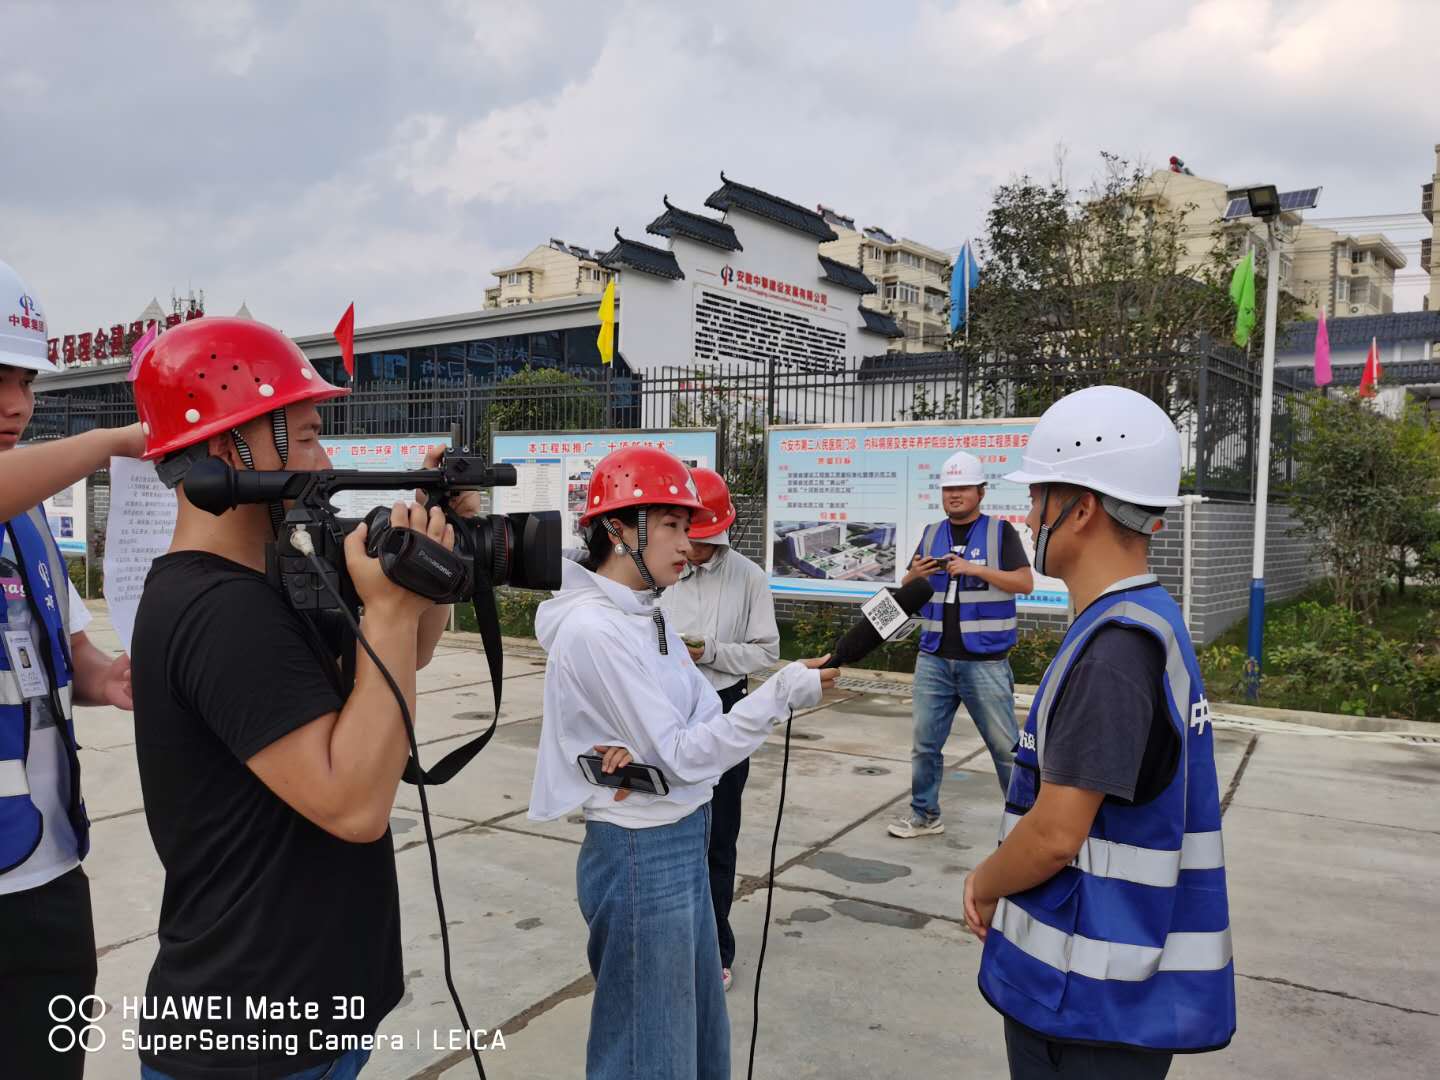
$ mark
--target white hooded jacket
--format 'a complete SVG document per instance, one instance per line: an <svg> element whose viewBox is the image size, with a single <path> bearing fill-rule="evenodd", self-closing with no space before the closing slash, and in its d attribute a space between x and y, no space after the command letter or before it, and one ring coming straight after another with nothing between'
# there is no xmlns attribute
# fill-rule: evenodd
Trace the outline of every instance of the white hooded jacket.
<svg viewBox="0 0 1440 1080"><path fill-rule="evenodd" d="M536 634L547 653L542 730L528 816L534 821L554 820L582 806L587 818L643 829L678 821L709 800L722 772L750 756L791 710L820 703L820 672L792 662L724 715L717 694L695 666L679 636L667 628L669 655L659 653L650 600L567 559L563 563L562 588L536 610ZM635 793L622 802L614 802L614 790L589 784L576 762L580 754L593 754L595 745L623 746L637 762L660 768L671 787L666 797Z"/></svg>

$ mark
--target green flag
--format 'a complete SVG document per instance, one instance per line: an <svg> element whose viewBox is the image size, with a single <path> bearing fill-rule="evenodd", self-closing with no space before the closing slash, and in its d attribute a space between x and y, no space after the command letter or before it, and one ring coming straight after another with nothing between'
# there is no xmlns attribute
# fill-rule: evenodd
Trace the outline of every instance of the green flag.
<svg viewBox="0 0 1440 1080"><path fill-rule="evenodd" d="M1256 320L1255 280L1253 252L1247 252L1245 258L1235 267L1230 285L1230 297L1237 309L1234 337L1235 344L1240 347L1244 347L1250 339Z"/></svg>

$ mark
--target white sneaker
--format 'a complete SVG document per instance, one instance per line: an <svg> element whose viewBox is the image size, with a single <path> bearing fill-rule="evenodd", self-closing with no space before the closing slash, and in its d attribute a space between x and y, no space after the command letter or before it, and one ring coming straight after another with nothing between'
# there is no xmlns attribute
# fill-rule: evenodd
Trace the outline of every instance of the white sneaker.
<svg viewBox="0 0 1440 1080"><path fill-rule="evenodd" d="M724 992L729 992L733 983L733 974L731 968L722 968L722 980Z"/></svg>
<svg viewBox="0 0 1440 1080"><path fill-rule="evenodd" d="M888 831L890 835L898 838L907 839L930 835L937 835L943 833L945 828L942 819L938 816L929 820L913 812L889 824Z"/></svg>

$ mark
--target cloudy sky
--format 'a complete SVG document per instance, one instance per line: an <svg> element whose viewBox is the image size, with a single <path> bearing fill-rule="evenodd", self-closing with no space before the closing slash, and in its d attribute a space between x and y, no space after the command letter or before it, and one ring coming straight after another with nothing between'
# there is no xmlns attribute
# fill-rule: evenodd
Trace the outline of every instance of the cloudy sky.
<svg viewBox="0 0 1440 1080"><path fill-rule="evenodd" d="M1440 3L1426 0L973 0L945 3L736 0L701 3L420 0L406 4L227 0L113 4L99 0L3 1L4 68L0 68L0 257L17 266L61 333L134 318L151 296L203 287L212 313L231 313L244 299L257 317L297 334L328 330L351 298L361 325L478 308L491 271L553 235L583 246L607 246L614 226L639 235L667 192L676 204L698 210L720 173L809 205L819 202L942 248L978 231L992 187L1022 172L1049 177L1062 143L1069 175L1083 179L1103 148L1157 165L1177 153L1200 174L1232 182L1271 179L1283 188L1323 183L1323 216L1413 213L1440 140Z"/></svg>

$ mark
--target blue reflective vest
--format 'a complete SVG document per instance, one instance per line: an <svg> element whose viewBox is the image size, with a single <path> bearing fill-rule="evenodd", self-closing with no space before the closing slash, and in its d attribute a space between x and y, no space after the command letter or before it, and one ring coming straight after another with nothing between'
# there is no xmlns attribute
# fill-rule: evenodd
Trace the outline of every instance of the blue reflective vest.
<svg viewBox="0 0 1440 1080"><path fill-rule="evenodd" d="M72 672L69 637L69 603L67 566L53 539L42 511L38 507L0 526L8 530L32 614L32 636L47 673L50 710L62 732L69 760L71 787L67 800L82 859L88 852L88 821L79 792L79 768L71 708ZM0 647L0 874L10 870L26 861L40 844L44 818L32 801L25 767L29 747L30 705L23 696L17 676L11 671L9 651ZM8 623L7 604L0 597L0 628Z"/></svg>
<svg viewBox="0 0 1440 1080"><path fill-rule="evenodd" d="M982 993L1000 1012L1047 1038L1178 1052L1220 1049L1230 1041L1236 1028L1236 1006L1218 788L1208 707L1194 651L1179 608L1152 576L1119 583L1077 617L1041 681L1020 740L1009 790L1002 838L1037 799L1048 721L1064 679L1097 628L1113 621L1151 633L1165 650L1165 697L1182 752L1174 777L1156 799L1131 807L1105 799L1082 849L1072 864L1043 884L1000 901L984 945L979 980Z"/></svg>
<svg viewBox="0 0 1440 1080"><path fill-rule="evenodd" d="M994 587L976 577L962 576L953 580L957 583L958 619L963 647L974 654L1002 654L1013 648L1017 640L1017 620L1014 594ZM983 514L968 526L962 558L999 570L1002 545L999 519ZM921 634L918 648L934 655L940 648L944 625L943 607L952 579L942 571L929 577L933 594L920 613ZM931 557L941 559L952 553L951 532L948 519L928 525L922 537L920 551Z"/></svg>

